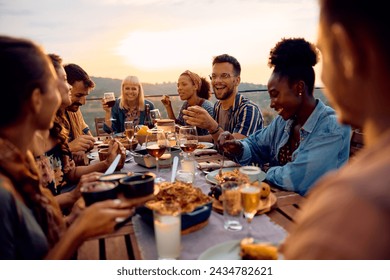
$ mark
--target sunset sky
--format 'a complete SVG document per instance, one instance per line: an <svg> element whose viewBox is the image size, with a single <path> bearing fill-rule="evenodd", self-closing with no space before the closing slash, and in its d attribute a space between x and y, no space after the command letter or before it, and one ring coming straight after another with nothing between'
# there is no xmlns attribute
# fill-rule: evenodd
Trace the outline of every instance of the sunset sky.
<svg viewBox="0 0 390 280"><path fill-rule="evenodd" d="M242 66L241 81L246 82L266 84L271 72L267 65L268 54L271 48L283 37L303 37L315 43L318 17L318 5L316 0L198 0L194 1L184 0L77 0L0 0L0 34L29 38L43 46L47 52L57 53L63 57L65 63L75 63L80 65L92 76L106 77L123 79L126 75L137 75L141 81L150 83L175 82L182 71L188 69L204 76L210 75L212 57L226 52L237 58ZM317 78L316 84L320 84L320 65L316 66Z"/></svg>

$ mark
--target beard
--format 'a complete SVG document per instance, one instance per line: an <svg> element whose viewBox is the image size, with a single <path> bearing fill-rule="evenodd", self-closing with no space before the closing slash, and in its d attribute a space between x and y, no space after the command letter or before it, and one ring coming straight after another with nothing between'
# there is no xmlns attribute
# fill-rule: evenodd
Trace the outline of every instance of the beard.
<svg viewBox="0 0 390 280"><path fill-rule="evenodd" d="M220 95L215 93L219 91L216 91L214 88L214 93L217 99L220 100L225 100L229 98L229 97L233 95L234 91L234 88L230 88L225 92L223 93L219 96Z"/></svg>
<svg viewBox="0 0 390 280"><path fill-rule="evenodd" d="M73 103L69 105L66 109L67 111L76 112L82 104L78 103Z"/></svg>

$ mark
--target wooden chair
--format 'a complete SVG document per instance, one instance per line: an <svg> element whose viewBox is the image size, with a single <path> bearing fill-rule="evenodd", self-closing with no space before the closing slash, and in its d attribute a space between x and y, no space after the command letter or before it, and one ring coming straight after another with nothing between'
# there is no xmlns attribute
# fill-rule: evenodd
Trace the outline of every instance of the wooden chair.
<svg viewBox="0 0 390 280"><path fill-rule="evenodd" d="M95 125L96 135L97 137L104 136L109 136L109 134L104 131L103 127L105 120L105 118L99 117L95 117Z"/></svg>
<svg viewBox="0 0 390 280"><path fill-rule="evenodd" d="M363 132L359 129L353 129L352 132L350 144L350 157L352 157L364 147Z"/></svg>

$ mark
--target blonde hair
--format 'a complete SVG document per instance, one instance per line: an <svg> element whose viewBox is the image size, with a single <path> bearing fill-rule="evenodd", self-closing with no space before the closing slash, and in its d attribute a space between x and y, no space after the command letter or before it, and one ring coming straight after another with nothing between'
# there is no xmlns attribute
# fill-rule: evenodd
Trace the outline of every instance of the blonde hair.
<svg viewBox="0 0 390 280"><path fill-rule="evenodd" d="M144 93L142 85L139 80L138 77L134 76L128 76L122 81L121 88L121 97L119 107L122 109L128 108L129 107L123 94L123 88L125 83L137 84L139 86L138 103L139 111L144 111Z"/></svg>

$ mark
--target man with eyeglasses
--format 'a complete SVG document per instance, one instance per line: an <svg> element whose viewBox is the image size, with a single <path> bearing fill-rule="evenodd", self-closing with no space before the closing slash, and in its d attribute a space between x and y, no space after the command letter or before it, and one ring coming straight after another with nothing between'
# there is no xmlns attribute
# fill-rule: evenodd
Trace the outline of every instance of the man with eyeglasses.
<svg viewBox="0 0 390 280"><path fill-rule="evenodd" d="M252 101L238 93L238 88L240 81L241 66L237 59L227 54L224 54L214 57L212 64L212 74L210 75L211 83L215 95L218 100L214 106L214 114L212 118L207 111L199 106L190 106L187 110L183 110L184 118L187 124L196 126L208 130L210 135L200 136L198 140L205 141L212 141L217 142L219 135L225 131L229 131L237 139L242 139L248 136L257 130L263 128L263 116L258 106Z"/></svg>

